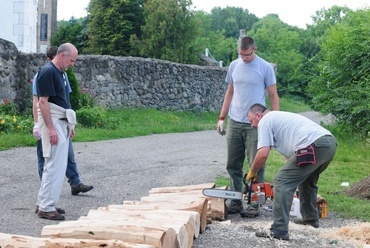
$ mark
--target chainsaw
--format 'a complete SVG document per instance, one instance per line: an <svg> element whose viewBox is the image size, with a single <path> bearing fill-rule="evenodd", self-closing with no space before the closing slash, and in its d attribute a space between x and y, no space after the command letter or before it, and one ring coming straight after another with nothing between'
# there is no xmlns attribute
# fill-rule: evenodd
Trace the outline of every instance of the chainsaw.
<svg viewBox="0 0 370 248"><path fill-rule="evenodd" d="M267 200L273 200L273 193L272 186L268 183L253 183L252 179L249 185L244 181L245 186L246 186L243 192L233 191L225 189L207 188L202 191L203 195L210 197L227 199L244 200L247 198L247 204L254 203L260 205L265 205Z"/></svg>

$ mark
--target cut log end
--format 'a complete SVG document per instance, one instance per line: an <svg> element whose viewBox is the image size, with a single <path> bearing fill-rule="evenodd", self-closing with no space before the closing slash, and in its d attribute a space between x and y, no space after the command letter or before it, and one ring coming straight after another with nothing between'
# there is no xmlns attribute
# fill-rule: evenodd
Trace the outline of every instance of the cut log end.
<svg viewBox="0 0 370 248"><path fill-rule="evenodd" d="M162 248L180 248L180 244L178 239L177 236L176 232L172 229L168 229L167 231L163 233L161 240Z"/></svg>

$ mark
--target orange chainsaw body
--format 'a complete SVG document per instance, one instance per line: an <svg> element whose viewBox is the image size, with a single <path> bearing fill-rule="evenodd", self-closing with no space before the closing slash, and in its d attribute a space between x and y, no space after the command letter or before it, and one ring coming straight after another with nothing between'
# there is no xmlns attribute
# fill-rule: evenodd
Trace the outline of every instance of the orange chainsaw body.
<svg viewBox="0 0 370 248"><path fill-rule="evenodd" d="M269 197L272 199L273 197L273 191L270 183L266 183L267 182L263 183L253 183L252 186L252 192L264 192L266 198Z"/></svg>

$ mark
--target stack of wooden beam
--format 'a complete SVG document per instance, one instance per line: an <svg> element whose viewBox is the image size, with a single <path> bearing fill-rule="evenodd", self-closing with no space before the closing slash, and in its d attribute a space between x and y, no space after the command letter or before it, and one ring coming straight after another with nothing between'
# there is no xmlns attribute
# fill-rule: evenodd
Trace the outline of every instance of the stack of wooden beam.
<svg viewBox="0 0 370 248"><path fill-rule="evenodd" d="M109 247L142 248L150 247L189 248L193 246L194 239L207 230L205 226L213 220L224 220L225 216L224 199L206 198L202 193L203 188L215 188L215 183L192 185L177 187L154 188L149 191L149 195L143 197L138 201L124 201L122 205L110 205L90 210L88 214L74 221L65 221L55 225L48 225L43 227L40 238L8 234L0 234L0 247Z"/></svg>

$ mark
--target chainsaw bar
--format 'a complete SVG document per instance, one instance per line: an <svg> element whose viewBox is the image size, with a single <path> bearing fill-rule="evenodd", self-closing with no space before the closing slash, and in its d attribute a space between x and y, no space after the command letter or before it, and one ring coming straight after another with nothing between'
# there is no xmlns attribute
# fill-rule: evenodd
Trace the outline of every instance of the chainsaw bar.
<svg viewBox="0 0 370 248"><path fill-rule="evenodd" d="M243 193L235 191L226 190L222 189L207 188L202 190L203 195L210 197L220 198L227 199L233 199L242 200L243 198Z"/></svg>

